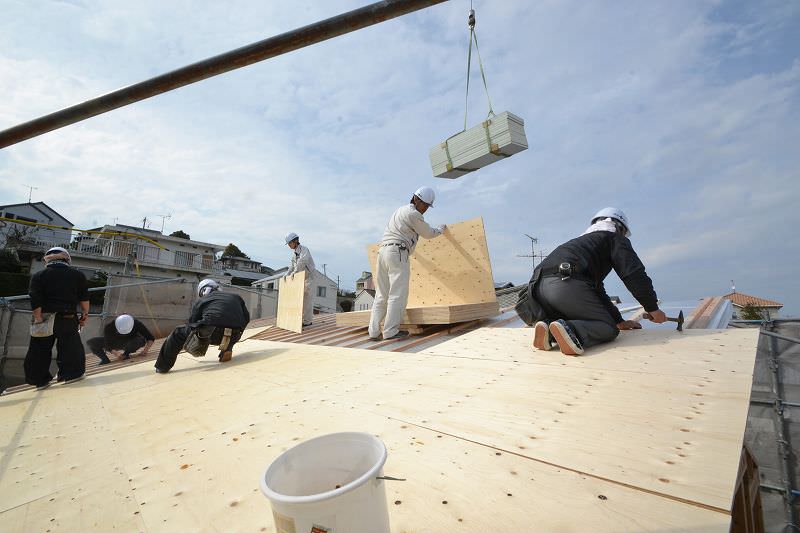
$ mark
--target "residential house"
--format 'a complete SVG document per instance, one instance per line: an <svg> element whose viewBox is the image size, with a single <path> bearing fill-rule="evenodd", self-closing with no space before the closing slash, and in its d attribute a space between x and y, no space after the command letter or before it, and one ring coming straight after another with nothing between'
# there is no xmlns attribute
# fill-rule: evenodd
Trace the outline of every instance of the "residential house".
<svg viewBox="0 0 800 533"><path fill-rule="evenodd" d="M235 285L249 285L264 278L265 274L270 275L274 274L275 270L265 266L261 262L242 257L222 256L219 261L222 268L221 275L228 279L225 280Z"/></svg>
<svg viewBox="0 0 800 533"><path fill-rule="evenodd" d="M363 271L361 276L356 282L356 293L362 290L375 290L374 281L371 272Z"/></svg>
<svg viewBox="0 0 800 533"><path fill-rule="evenodd" d="M144 277L165 278L183 277L200 279L218 273L220 269L215 256L223 250L225 246L165 235L158 231L119 224L107 225L77 234L69 245L73 266L89 274L100 271L108 274L139 275ZM32 264L32 272L44 268L43 262L39 261Z"/></svg>
<svg viewBox="0 0 800 533"><path fill-rule="evenodd" d="M374 302L375 296L375 289L362 289L357 293L355 301L353 307L353 311L360 311L371 310Z"/></svg>
<svg viewBox="0 0 800 533"><path fill-rule="evenodd" d="M32 259L48 248L54 246L68 247L71 237L72 223L43 202L12 204L0 206L0 217L25 222L33 222L58 227L50 228L17 223L7 220L0 221L0 248L10 247L16 249L23 263L29 267Z"/></svg>
<svg viewBox="0 0 800 533"><path fill-rule="evenodd" d="M721 297L725 299L730 300L733 306L733 319L741 319L741 311L747 304L765 312L770 320L775 318L779 315L779 310L783 307L782 303L734 291Z"/></svg>
<svg viewBox="0 0 800 533"><path fill-rule="evenodd" d="M314 285L312 290L313 306L316 313L332 313L336 312L338 287L336 283L321 272L315 269ZM252 286L272 290L279 290L280 280L288 270L287 266L276 271L271 275L256 281L252 283Z"/></svg>

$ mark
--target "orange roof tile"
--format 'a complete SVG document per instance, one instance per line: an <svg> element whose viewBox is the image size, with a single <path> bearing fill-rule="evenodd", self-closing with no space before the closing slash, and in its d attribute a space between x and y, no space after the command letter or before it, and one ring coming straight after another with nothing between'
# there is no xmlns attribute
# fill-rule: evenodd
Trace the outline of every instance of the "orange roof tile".
<svg viewBox="0 0 800 533"><path fill-rule="evenodd" d="M723 298L730 300L735 305L742 307L748 304L757 307L783 307L783 304L778 302L749 295L737 292L733 292L723 296Z"/></svg>

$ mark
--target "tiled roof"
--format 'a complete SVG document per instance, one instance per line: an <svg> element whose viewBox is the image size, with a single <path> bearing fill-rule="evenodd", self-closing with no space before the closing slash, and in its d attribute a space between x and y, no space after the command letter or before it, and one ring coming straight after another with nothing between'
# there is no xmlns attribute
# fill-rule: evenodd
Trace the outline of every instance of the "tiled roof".
<svg viewBox="0 0 800 533"><path fill-rule="evenodd" d="M730 300L735 305L742 307L748 304L757 307L783 307L783 304L778 302L749 295L737 292L733 292L723 296L723 298Z"/></svg>

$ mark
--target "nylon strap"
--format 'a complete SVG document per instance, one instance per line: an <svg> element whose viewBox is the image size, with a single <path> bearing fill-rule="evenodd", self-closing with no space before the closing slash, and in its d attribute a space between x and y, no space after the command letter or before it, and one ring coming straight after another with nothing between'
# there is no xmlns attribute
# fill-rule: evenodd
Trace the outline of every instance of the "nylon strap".
<svg viewBox="0 0 800 533"><path fill-rule="evenodd" d="M466 88L465 101L465 108L464 131L467 129L468 111L468 100L470 80L472 45L474 40L480 70L487 98L489 110L486 118L494 116L494 113L489 93L478 45L477 36L474 28L470 28L470 39L468 52Z"/></svg>

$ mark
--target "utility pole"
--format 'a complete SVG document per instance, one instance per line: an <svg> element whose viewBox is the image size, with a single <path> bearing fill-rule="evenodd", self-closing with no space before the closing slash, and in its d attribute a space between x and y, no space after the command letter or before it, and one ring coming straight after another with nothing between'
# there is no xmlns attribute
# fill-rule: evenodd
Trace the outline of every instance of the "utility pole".
<svg viewBox="0 0 800 533"><path fill-rule="evenodd" d="M38 187L27 185L24 186L28 188L29 188L29 192L28 203L31 203L32 194L32 190L38 190Z"/></svg>

